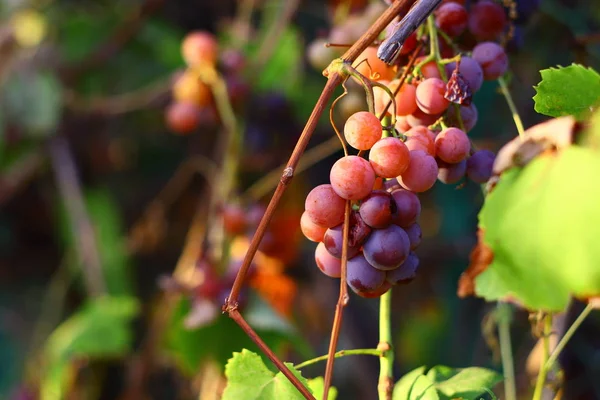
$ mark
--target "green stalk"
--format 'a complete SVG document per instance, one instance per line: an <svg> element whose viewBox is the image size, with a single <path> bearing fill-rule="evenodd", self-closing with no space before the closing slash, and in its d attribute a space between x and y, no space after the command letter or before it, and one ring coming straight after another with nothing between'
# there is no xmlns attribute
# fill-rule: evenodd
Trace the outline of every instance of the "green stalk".
<svg viewBox="0 0 600 400"><path fill-rule="evenodd" d="M380 301L379 330L379 340L378 349L382 351L380 358L380 371L378 388L379 400L391 400L393 387L394 383L393 378L393 373L394 353L392 345L391 318L391 305L392 289L389 289L386 293L381 296Z"/></svg>
<svg viewBox="0 0 600 400"><path fill-rule="evenodd" d="M524 134L525 129L512 97L505 80L503 77L498 78L498 83L500 87L501 91L505 98L510 110L516 127L520 137Z"/></svg>
<svg viewBox="0 0 600 400"><path fill-rule="evenodd" d="M588 304L578 317L569 328L560 341L543 367L547 370L550 370L553 365L564 348L575 332L590 313L594 310L594 305Z"/></svg>
<svg viewBox="0 0 600 400"><path fill-rule="evenodd" d="M542 358L534 392L532 400L541 400L544 386L546 379L548 371L546 367L549 358L550 348L549 337L551 333L552 327L552 317L549 313L548 315L544 316L544 327L542 341L543 339L543 347Z"/></svg>
<svg viewBox="0 0 600 400"><path fill-rule="evenodd" d="M345 356L356 355L363 355L382 356L383 352L377 349L353 349L349 350L341 350L335 353L334 356L336 358L340 358ZM327 360L328 356L327 354L308 360L294 366L296 369L300 369L318 362Z"/></svg>
<svg viewBox="0 0 600 400"><path fill-rule="evenodd" d="M512 346L510 332L510 327L512 316L512 308L509 304L499 301L497 305L497 316L499 335L500 349L503 369L505 396L506 400L517 400L513 355L512 352Z"/></svg>

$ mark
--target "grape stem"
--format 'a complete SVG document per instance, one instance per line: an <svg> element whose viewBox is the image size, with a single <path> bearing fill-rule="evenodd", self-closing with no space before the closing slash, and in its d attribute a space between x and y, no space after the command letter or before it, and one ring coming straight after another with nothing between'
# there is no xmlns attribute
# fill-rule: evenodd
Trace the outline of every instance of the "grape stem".
<svg viewBox="0 0 600 400"><path fill-rule="evenodd" d="M380 371L378 387L379 400L391 400L394 383L393 376L394 351L392 345L391 318L391 308L392 288L382 295L380 299L379 320L379 341L378 348L382 353L380 357Z"/></svg>
<svg viewBox="0 0 600 400"><path fill-rule="evenodd" d="M497 79L500 89L505 98L512 115L514 122L518 132L519 136L523 136L525 130L521 119L514 102L505 80L503 76Z"/></svg>
<svg viewBox="0 0 600 400"><path fill-rule="evenodd" d="M349 350L341 350L335 353L333 357L338 358L354 355L370 355L379 357L383 355L383 351L376 349L351 349ZM297 370L319 362L327 360L330 355L326 354L303 362L294 366Z"/></svg>
<svg viewBox="0 0 600 400"><path fill-rule="evenodd" d="M541 400L546 379L548 370L546 367L547 362L549 358L550 348L550 344L549 340L552 328L552 314L546 314L543 319L544 321L544 326L542 339L543 345L542 358L540 364L540 368L537 379L532 400Z"/></svg>
<svg viewBox="0 0 600 400"><path fill-rule="evenodd" d="M504 388L506 400L517 400L513 355L512 352L512 347L510 331L510 327L512 316L512 307L505 302L499 301L497 304L496 316L497 314L499 340L504 380Z"/></svg>

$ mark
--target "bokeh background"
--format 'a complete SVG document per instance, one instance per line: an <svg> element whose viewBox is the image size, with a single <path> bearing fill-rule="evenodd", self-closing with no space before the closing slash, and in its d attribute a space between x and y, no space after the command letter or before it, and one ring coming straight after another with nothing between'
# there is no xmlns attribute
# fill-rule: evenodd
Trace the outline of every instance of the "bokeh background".
<svg viewBox="0 0 600 400"><path fill-rule="evenodd" d="M222 43L220 65L226 65L237 54L246 54L242 63L223 73L244 145L235 156L237 167L233 191L220 204L242 200L248 214L266 203L273 188L247 190L286 161L326 80L307 60L307 46L345 18L343 12L363 13L369 1L344 1L290 0L127 0L2 0L0 10L0 399L173 399L216 398L223 385L222 368L233 352L252 345L237 326L219 311L222 298L202 290L202 264L218 237L219 225L207 209L223 181L208 186L207 160L219 165L222 158L223 121L208 109L199 128L187 135L174 134L165 123L165 109L170 103L172 82L185 67L180 52L181 40L192 30L212 31ZM397 376L421 365L480 366L500 369L493 304L456 297L457 282L476 240L477 213L483 201L479 186L471 183L458 188L439 184L422 196L423 243L418 251L421 263L416 281L393 291L393 323ZM339 284L315 268L314 244L301 237L297 228L306 195L313 186L328 182L329 168L342 152L331 151L293 179L270 237L278 251L266 250L271 256L260 261L261 279L253 280L244 313L285 360L297 362L326 353ZM540 69L577 62L597 68L600 63L600 3L593 0L544 0L518 28L510 43L511 91L526 128L544 119L533 110L532 98ZM600 399L600 318L592 316L573 340L562 359L573 391L564 398ZM475 97L480 119L470 134L477 145L494 151L517 134L509 111L496 83L487 81ZM338 359L333 380L341 399L375 399L379 363L375 357L360 356ZM345 313L339 348L374 348L378 339L378 301L352 296ZM520 391L525 399L536 369L535 359L527 360L536 342L526 311L516 310L513 316L513 347ZM326 115L320 122L309 148L325 142L334 134ZM225 249L233 260L242 256L251 230ZM306 377L323 375L324 363L304 369ZM580 307L575 303L556 327L573 319ZM337 124L343 123L344 105L334 111ZM98 292L112 296L102 303L96 300Z"/></svg>

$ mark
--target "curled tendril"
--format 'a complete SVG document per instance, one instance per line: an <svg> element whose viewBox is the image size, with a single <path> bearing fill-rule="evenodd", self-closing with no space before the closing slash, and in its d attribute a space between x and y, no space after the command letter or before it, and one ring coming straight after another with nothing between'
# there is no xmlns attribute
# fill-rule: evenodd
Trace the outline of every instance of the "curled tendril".
<svg viewBox="0 0 600 400"><path fill-rule="evenodd" d="M345 156L348 156L348 152L347 148L346 143L341 133L336 126L333 118L333 114L334 108L338 101L348 94L348 90L346 84L347 78L342 82L342 86L345 91L333 101L330 108L329 112L330 122L335 132L339 139L343 149Z"/></svg>

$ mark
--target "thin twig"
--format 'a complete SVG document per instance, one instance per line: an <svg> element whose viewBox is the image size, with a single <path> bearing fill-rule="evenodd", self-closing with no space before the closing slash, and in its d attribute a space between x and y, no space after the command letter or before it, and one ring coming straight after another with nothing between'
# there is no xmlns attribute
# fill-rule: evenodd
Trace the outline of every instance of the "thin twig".
<svg viewBox="0 0 600 400"><path fill-rule="evenodd" d="M335 353L333 357L338 358L354 355L363 355L382 356L383 352L378 349L352 349L348 350L341 350ZM294 365L295 369L300 369L318 362L325 361L329 358L329 353L321 356L308 360L296 365Z"/></svg>
<svg viewBox="0 0 600 400"><path fill-rule="evenodd" d="M525 130L521 119L505 80L504 77L501 77L497 80L500 87L501 91L505 98L510 110L516 127L520 137L524 134Z"/></svg>
<svg viewBox="0 0 600 400"><path fill-rule="evenodd" d="M72 235L76 243L75 250L82 267L87 289L91 296L98 296L105 293L106 289L99 252L96 245L96 237L91 219L88 214L77 174L76 167L67 142L65 138L57 136L50 142L49 151L57 185L65 206L72 229Z"/></svg>
<svg viewBox="0 0 600 400"><path fill-rule="evenodd" d="M330 343L324 378L324 386L322 398L327 400L332 377L336 350L343 317L343 309L347 304L349 300L347 289L347 284L346 280L347 274L348 248L348 241L350 226L350 214L352 210L350 200L346 200L343 230L343 235L340 282L340 289L338 301L336 306L331 334Z"/></svg>

